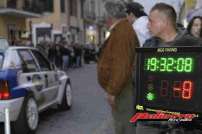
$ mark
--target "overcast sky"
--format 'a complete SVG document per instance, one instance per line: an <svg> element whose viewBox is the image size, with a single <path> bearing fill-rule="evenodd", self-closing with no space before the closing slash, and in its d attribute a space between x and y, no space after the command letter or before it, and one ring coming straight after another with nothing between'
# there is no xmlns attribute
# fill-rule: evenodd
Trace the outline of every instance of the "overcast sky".
<svg viewBox="0 0 202 134"><path fill-rule="evenodd" d="M197 0L197 3L196 8L202 8L202 0Z"/></svg>

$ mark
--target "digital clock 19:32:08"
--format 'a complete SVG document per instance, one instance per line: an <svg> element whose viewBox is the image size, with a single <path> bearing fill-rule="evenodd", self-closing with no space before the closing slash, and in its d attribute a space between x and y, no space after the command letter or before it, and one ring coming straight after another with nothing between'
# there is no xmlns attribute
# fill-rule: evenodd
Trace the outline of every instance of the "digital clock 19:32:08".
<svg viewBox="0 0 202 134"><path fill-rule="evenodd" d="M165 72L172 73L170 72L185 73L189 73L193 72L194 61L193 57L148 57L150 58L146 58L144 64L145 64L144 66L146 71L155 72Z"/></svg>

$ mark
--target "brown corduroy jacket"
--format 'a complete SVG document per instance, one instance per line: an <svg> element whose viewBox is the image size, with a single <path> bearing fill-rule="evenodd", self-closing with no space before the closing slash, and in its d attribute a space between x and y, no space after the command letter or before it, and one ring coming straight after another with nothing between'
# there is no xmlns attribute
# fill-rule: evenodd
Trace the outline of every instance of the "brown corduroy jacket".
<svg viewBox="0 0 202 134"><path fill-rule="evenodd" d="M112 29L109 38L105 41L104 46L102 49L98 62L97 67L98 81L102 88L107 92L112 95L119 95L122 90L126 85L128 81L132 76L132 70L134 70L135 52L135 47L138 47L139 45L138 39L135 32L134 31L132 26L128 21L127 19L121 19Z"/></svg>

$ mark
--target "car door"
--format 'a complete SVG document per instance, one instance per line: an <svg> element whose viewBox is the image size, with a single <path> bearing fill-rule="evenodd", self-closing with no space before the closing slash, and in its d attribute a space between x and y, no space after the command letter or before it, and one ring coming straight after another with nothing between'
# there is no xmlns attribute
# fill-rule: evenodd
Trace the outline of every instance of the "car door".
<svg viewBox="0 0 202 134"><path fill-rule="evenodd" d="M41 74L44 79L44 84L45 82L44 88L44 92L46 100L47 103L51 103L56 100L59 88L59 80L57 76L56 70L52 69L51 66L50 62L38 51L36 50L32 50L32 52L37 61L38 65L39 65Z"/></svg>
<svg viewBox="0 0 202 134"><path fill-rule="evenodd" d="M43 88L44 84L43 79L38 66L34 58L29 49L19 49L18 52L18 54L21 60L21 65L22 71L19 75L18 77L18 81L20 86L27 89L27 90L31 90L34 94L36 100L39 106L40 108L40 106L45 104L45 97L43 93Z"/></svg>

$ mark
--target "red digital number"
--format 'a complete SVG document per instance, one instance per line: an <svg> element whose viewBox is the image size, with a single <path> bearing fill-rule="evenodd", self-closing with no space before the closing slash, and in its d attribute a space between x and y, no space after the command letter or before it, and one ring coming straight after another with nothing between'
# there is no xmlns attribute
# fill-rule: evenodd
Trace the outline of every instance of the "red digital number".
<svg viewBox="0 0 202 134"><path fill-rule="evenodd" d="M169 84L167 80L162 80L161 83L160 95L164 97L168 95L168 90Z"/></svg>
<svg viewBox="0 0 202 134"><path fill-rule="evenodd" d="M186 81L174 81L173 86L173 97L175 98L179 98L185 100L190 100L192 98L193 92L193 82L189 80L184 80ZM160 94L163 98L164 97L168 96L169 82L166 80L162 80L161 83Z"/></svg>
<svg viewBox="0 0 202 134"><path fill-rule="evenodd" d="M189 80L185 81L184 80L182 87L183 91L182 89L182 99L188 100L192 98L193 90L193 85L192 81L187 81Z"/></svg>
<svg viewBox="0 0 202 134"><path fill-rule="evenodd" d="M185 100L188 100L192 98L193 86L193 82L188 80L184 81L180 82L182 81L174 81L173 91L173 95L176 99L177 96L177 98L181 98Z"/></svg>
<svg viewBox="0 0 202 134"><path fill-rule="evenodd" d="M176 98L180 98L182 93L181 81L174 81L174 82L173 86L174 84L173 89L173 96Z"/></svg>

